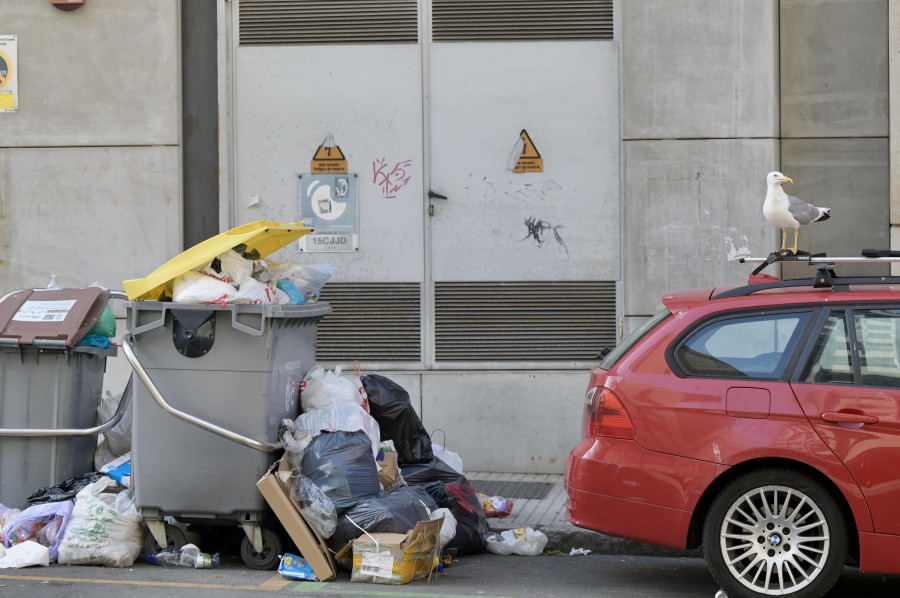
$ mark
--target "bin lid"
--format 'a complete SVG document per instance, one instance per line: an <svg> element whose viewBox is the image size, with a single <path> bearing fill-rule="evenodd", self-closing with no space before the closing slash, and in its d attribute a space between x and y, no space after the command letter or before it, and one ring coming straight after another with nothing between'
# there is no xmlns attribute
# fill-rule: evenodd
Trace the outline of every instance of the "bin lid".
<svg viewBox="0 0 900 598"><path fill-rule="evenodd" d="M205 264L230 249L245 243L248 251L257 250L263 258L314 230L303 221L282 224L278 222L260 220L225 231L190 248L171 259L144 278L123 281L123 286L129 300L161 300L166 296L171 297L172 293L171 282L180 275Z"/></svg>
<svg viewBox="0 0 900 598"><path fill-rule="evenodd" d="M21 345L32 344L41 341L57 341L60 346L72 347L87 334L101 315L109 300L109 291L98 287L89 287L82 289L26 289L10 294L0 305L0 339Z"/></svg>

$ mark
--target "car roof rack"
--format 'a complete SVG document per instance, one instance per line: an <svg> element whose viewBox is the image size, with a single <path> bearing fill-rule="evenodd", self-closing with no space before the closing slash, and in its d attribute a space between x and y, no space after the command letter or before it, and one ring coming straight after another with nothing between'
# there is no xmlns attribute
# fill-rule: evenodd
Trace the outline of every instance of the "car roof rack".
<svg viewBox="0 0 900 598"><path fill-rule="evenodd" d="M849 291L849 285L900 284L900 277L888 276L840 277L835 274L833 266L837 263L865 263L900 262L900 251L864 249L860 257L827 257L824 253L814 254L803 252L794 253L789 250L779 250L764 258L747 257L739 259L741 263L761 263L751 274L751 279L768 266L777 262L793 262L806 263L817 268L814 278L803 279L783 280L771 277L761 278L757 282L725 291L714 296L713 299L747 296L760 291L777 288L811 287L817 289L829 288L839 291Z"/></svg>

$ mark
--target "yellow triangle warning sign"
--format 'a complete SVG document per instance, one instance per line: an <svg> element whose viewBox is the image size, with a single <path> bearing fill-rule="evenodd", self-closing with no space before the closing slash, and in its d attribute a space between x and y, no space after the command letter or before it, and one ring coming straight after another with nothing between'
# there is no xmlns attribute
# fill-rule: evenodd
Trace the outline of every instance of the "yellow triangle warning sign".
<svg viewBox="0 0 900 598"><path fill-rule="evenodd" d="M525 129L523 129L520 134L523 144L522 150L520 155L513 170L514 173L533 172L543 172L543 161L540 153Z"/></svg>
<svg viewBox="0 0 900 598"><path fill-rule="evenodd" d="M311 173L316 174L330 173L339 174L343 174L348 172L348 165L345 157L339 146L335 145L326 145L323 143L317 149L311 162Z"/></svg>

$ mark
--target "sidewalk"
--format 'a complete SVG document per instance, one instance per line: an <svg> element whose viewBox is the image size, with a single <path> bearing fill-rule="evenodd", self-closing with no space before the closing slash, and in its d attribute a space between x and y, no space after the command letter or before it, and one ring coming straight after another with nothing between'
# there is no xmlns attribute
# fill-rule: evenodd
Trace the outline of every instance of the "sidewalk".
<svg viewBox="0 0 900 598"><path fill-rule="evenodd" d="M549 538L545 552L558 551L568 554L572 548L584 548L598 554L619 554L674 557L699 555L698 551L679 551L606 535L576 527L565 520L566 495L563 474L521 474L509 473L465 472L466 476L477 491L513 500L514 504L512 515L506 518L488 518L488 524L492 531L501 531L514 528L527 527L542 531Z"/></svg>

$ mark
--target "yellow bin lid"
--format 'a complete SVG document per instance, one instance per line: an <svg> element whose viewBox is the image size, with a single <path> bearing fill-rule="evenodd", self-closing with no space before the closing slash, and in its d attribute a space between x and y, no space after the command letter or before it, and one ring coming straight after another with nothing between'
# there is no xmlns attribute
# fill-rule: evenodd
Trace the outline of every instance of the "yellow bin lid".
<svg viewBox="0 0 900 598"><path fill-rule="evenodd" d="M161 300L172 295L171 282L180 275L205 264L235 246L245 244L248 251L256 250L263 258L314 230L303 221L283 224L278 222L260 220L237 227L221 233L186 250L161 266L144 278L123 281L123 286L129 300Z"/></svg>

